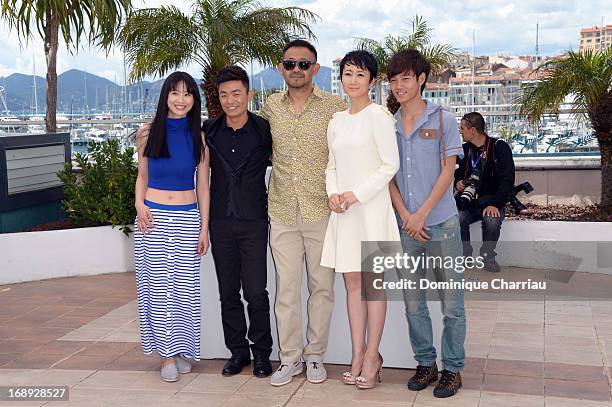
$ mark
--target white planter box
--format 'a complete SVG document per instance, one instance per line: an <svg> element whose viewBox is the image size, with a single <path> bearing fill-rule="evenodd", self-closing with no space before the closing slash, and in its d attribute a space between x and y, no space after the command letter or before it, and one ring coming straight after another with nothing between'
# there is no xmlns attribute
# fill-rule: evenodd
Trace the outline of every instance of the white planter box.
<svg viewBox="0 0 612 407"><path fill-rule="evenodd" d="M42 232L17 233L0 235L0 284L60 277L133 271L133 239L125 236L120 230L109 227L90 228ZM583 259L577 270L602 272L612 274L612 269L595 268L599 259L612 263L612 248L605 253L609 258L602 258L601 253L596 253L597 243L612 245L612 223L528 221L507 220L503 223L500 249L508 242L515 242L533 250L498 250L501 265L534 268L562 270L572 264L571 259ZM207 358L222 358L230 355L223 342L219 298L213 260L209 252L202 260L200 273L202 284L202 357ZM381 344L381 353L385 356L385 366L414 368L416 364L410 350L407 324L405 319L403 302L395 301L389 303L385 332ZM324 361L332 363L350 363L350 344L348 320L346 313L345 290L341 276L336 276L335 287L336 300L331 325L329 346ZM276 289L274 264L268 248L268 290L270 294L272 337L277 338L274 303ZM442 317L438 302L429 302L433 326L434 342L439 350L442 327ZM303 317L305 324L307 312L306 300L307 294L305 275L302 285ZM480 240L480 223L472 224L472 240ZM275 339L273 350L273 359L278 354L278 345Z"/></svg>
<svg viewBox="0 0 612 407"><path fill-rule="evenodd" d="M612 274L612 222L579 222L512 220L505 220L502 225L501 234L497 250L499 265L506 266L552 270L591 272ZM470 229L472 241L478 241L482 239L480 222L473 223ZM476 249L474 255L479 254Z"/></svg>
<svg viewBox="0 0 612 407"><path fill-rule="evenodd" d="M202 357L206 359L227 358L231 356L223 341L221 311L216 273L210 250L202 259L200 271L201 281L202 324L201 335L201 347ZM384 358L386 367L415 368L417 364L410 349L408 326L405 315L404 301L389 301L387 311L385 328L380 347L380 351ZM328 363L350 364L351 356L350 330L347 313L345 284L341 275L336 274L334 288L335 298L331 321L328 346L324 361ZM276 272L269 245L267 252L267 289L269 293L271 327L273 342L271 360L278 360L278 337L276 317L274 309L276 294ZM435 346L439 351L442 332L442 315L439 302L429 302L429 307ZM308 344L306 339L308 311L307 303L308 293L306 271L304 267L301 286L303 343ZM440 355L437 363L441 363Z"/></svg>
<svg viewBox="0 0 612 407"><path fill-rule="evenodd" d="M0 284L5 284L62 277L134 271L133 238L125 236L118 228L114 229L110 226L36 232L0 234Z"/></svg>

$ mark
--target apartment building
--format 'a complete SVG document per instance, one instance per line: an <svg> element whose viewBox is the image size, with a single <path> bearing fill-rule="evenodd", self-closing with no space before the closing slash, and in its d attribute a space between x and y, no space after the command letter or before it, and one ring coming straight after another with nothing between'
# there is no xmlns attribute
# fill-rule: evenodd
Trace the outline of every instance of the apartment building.
<svg viewBox="0 0 612 407"><path fill-rule="evenodd" d="M586 28L582 28L580 32L580 41L579 50L581 51L585 50L598 51L612 47L612 25L607 25L604 27L602 26L598 27L598 26Z"/></svg>

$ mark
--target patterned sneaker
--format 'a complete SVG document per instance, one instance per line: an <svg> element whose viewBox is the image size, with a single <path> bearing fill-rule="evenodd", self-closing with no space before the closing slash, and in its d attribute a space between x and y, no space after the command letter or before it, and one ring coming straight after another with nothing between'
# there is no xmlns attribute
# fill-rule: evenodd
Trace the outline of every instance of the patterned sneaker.
<svg viewBox="0 0 612 407"><path fill-rule="evenodd" d="M438 369L435 361L432 367L418 365L416 371L415 375L411 377L407 384L408 389L414 391L419 391L424 389L431 383L437 381L438 377Z"/></svg>
<svg viewBox="0 0 612 407"><path fill-rule="evenodd" d="M316 384L324 382L327 378L327 373L323 363L317 360L310 360L306 362L307 373L306 371L307 380L311 383Z"/></svg>
<svg viewBox="0 0 612 407"><path fill-rule="evenodd" d="M433 395L438 398L444 398L452 396L456 394L459 389L462 385L461 376L459 372L455 373L451 372L447 370L442 370L440 379L437 386L434 388Z"/></svg>
<svg viewBox="0 0 612 407"><path fill-rule="evenodd" d="M275 373L271 377L271 386L282 386L287 384L291 382L294 376L301 374L303 370L303 364L300 360L292 364L281 364Z"/></svg>

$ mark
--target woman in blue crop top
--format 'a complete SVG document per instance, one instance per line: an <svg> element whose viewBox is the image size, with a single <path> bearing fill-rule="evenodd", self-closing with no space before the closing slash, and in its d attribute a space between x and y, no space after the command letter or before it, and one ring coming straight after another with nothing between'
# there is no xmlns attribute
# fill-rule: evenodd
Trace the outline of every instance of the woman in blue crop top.
<svg viewBox="0 0 612 407"><path fill-rule="evenodd" d="M200 360L200 258L208 251L209 183L209 159L201 131L201 98L195 80L187 73L177 71L168 77L163 84L155 118L151 124L140 128L136 137L138 156L138 175L136 183L135 259L141 343L144 354L158 353L161 358L161 378L166 381L177 381L180 373L191 372L191 360Z"/></svg>

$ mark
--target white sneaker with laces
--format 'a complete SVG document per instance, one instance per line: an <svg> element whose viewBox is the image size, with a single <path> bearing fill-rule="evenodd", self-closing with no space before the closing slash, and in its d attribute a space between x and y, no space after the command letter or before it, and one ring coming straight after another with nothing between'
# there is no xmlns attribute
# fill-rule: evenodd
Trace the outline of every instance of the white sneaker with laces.
<svg viewBox="0 0 612 407"><path fill-rule="evenodd" d="M271 386L282 386L287 384L291 382L294 376L300 375L303 371L303 366L301 360L300 360L292 364L281 364L275 373L271 377Z"/></svg>
<svg viewBox="0 0 612 407"><path fill-rule="evenodd" d="M324 382L327 378L327 373L324 365L321 360L314 359L312 360L307 360L306 365L307 371L306 375L309 382L316 384Z"/></svg>

